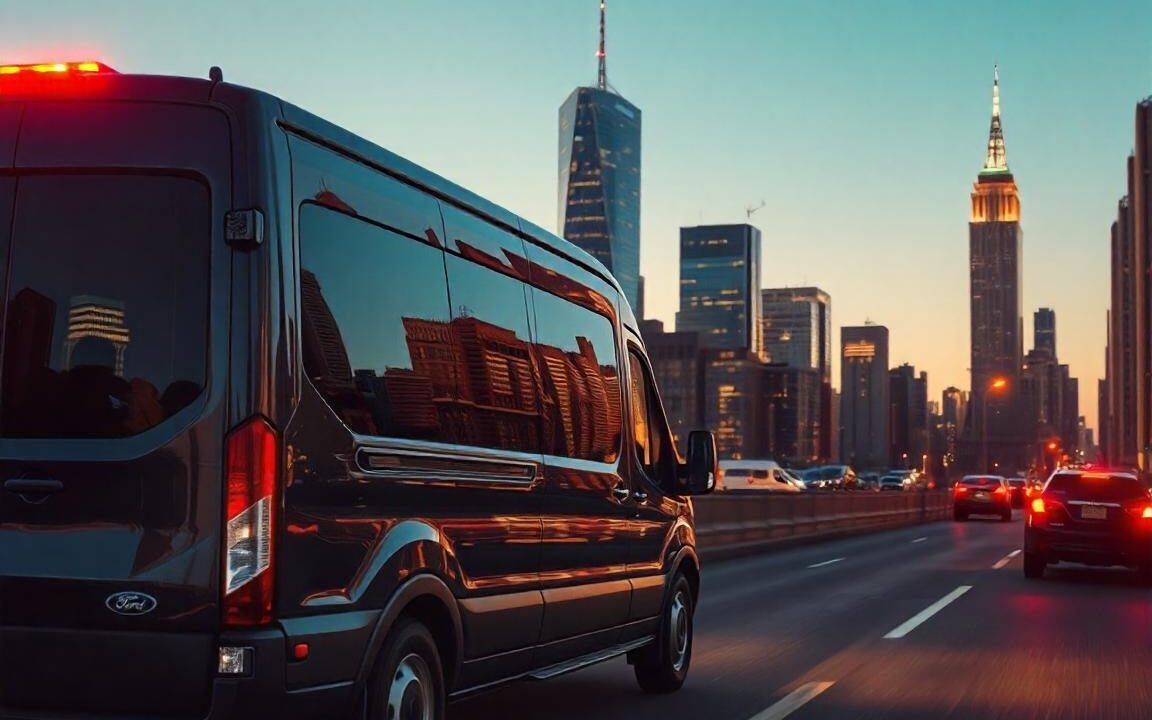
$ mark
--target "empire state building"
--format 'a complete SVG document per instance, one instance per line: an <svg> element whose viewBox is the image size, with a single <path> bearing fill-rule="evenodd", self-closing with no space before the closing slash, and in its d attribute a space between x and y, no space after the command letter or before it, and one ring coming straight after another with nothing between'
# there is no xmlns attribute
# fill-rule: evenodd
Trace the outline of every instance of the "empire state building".
<svg viewBox="0 0 1152 720"><path fill-rule="evenodd" d="M987 467L976 468L981 472L1023 470L1030 428L1022 428L1018 423L1023 329L1021 309L1022 237L1018 188L1008 167L1000 110L998 71L994 70L992 114L985 162L972 191L969 229L970 251L970 296L972 392L967 427L972 466L981 464L981 448L987 443Z"/></svg>

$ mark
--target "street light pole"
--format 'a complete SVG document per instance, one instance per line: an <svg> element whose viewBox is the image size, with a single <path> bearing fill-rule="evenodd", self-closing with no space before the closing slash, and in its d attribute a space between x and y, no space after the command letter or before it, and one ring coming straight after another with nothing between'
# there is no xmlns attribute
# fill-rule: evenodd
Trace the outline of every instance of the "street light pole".
<svg viewBox="0 0 1152 720"><path fill-rule="evenodd" d="M989 382L981 403L981 473L988 473L988 441L987 418L987 409L989 397L994 390L998 390L1006 387L1007 382L1003 377L998 377Z"/></svg>
<svg viewBox="0 0 1152 720"><path fill-rule="evenodd" d="M988 463L987 417L987 406L990 392L986 391L981 404L982 413L981 424L981 456L980 473L987 473Z"/></svg>

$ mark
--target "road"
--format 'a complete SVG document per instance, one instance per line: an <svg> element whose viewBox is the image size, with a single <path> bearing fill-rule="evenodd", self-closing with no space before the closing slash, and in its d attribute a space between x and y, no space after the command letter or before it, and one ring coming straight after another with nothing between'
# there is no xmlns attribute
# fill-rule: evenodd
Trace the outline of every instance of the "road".
<svg viewBox="0 0 1152 720"><path fill-rule="evenodd" d="M690 679L678 694L651 697L641 694L622 658L548 682L518 684L451 705L449 719L544 718L551 720L667 720L671 718L738 720L893 718L920 720L931 718L1152 718L1152 609L1152 593L1120 569L1051 568L1042 582L1024 580L1020 557L1009 554L1022 547L1022 517L1019 511L1011 524L992 521L944 522L799 548L705 566Z"/></svg>

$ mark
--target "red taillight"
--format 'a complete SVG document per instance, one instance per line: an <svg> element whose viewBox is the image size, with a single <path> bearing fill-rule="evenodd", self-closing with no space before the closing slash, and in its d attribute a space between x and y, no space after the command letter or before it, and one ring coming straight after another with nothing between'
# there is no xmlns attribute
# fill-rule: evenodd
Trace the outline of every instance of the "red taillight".
<svg viewBox="0 0 1152 720"><path fill-rule="evenodd" d="M962 485L956 485L954 489L956 494L964 494L968 492L968 488Z"/></svg>
<svg viewBox="0 0 1152 720"><path fill-rule="evenodd" d="M1003 486L1001 486L996 488L993 492L993 494L998 495L1005 495L1007 491Z"/></svg>
<svg viewBox="0 0 1152 720"><path fill-rule="evenodd" d="M0 76L21 76L54 74L58 75L71 74L115 73L113 69L102 63L91 61L68 62L0 65Z"/></svg>
<svg viewBox="0 0 1152 720"><path fill-rule="evenodd" d="M262 418L256 417L247 421L231 433L226 440L226 523L223 562L224 593L223 602L225 624L232 626L249 626L270 623L272 618L273 567L274 542L279 501L277 474L279 444L274 429Z"/></svg>
<svg viewBox="0 0 1152 720"><path fill-rule="evenodd" d="M1031 507L1031 511L1034 513L1045 513L1046 511L1045 504L1043 498L1037 497L1032 500Z"/></svg>

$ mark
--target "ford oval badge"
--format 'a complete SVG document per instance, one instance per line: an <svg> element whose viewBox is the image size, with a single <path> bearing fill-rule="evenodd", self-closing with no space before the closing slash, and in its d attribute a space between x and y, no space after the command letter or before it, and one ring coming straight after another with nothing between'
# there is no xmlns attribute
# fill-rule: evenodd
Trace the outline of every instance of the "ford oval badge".
<svg viewBox="0 0 1152 720"><path fill-rule="evenodd" d="M157 603L155 598L145 593L124 591L112 594L105 600L106 608L120 615L133 616L144 615L156 609Z"/></svg>

